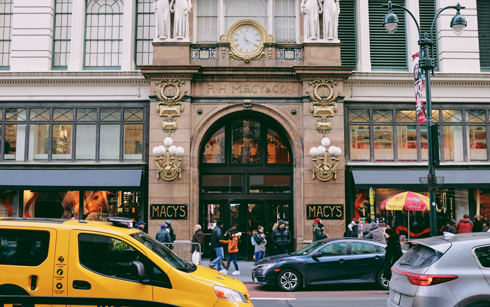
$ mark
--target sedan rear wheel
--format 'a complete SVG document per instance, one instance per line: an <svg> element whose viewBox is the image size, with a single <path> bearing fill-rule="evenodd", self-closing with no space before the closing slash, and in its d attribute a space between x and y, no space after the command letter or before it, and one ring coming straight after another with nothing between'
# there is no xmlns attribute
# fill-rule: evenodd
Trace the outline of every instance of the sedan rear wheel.
<svg viewBox="0 0 490 307"><path fill-rule="evenodd" d="M381 288L385 290L389 290L389 286L390 280L386 278L385 278L384 274L384 270L382 270L378 272L376 280L378 284Z"/></svg>
<svg viewBox="0 0 490 307"><path fill-rule="evenodd" d="M277 284L280 289L284 291L294 291L301 287L301 277L297 271L288 269L283 271L278 275L277 280Z"/></svg>

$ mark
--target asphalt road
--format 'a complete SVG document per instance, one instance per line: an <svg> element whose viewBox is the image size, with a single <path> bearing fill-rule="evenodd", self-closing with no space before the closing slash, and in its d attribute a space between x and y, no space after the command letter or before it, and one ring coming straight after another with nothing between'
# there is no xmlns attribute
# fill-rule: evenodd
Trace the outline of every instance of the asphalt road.
<svg viewBox="0 0 490 307"><path fill-rule="evenodd" d="M388 297L388 291L384 291L378 290L375 286L367 284L351 285L333 285L309 287L301 291L291 292L281 292L273 287L265 287L250 283L245 283L249 290L249 294L255 307L327 307L331 306L340 307L344 306L349 307L361 306L364 307L375 307L386 306Z"/></svg>

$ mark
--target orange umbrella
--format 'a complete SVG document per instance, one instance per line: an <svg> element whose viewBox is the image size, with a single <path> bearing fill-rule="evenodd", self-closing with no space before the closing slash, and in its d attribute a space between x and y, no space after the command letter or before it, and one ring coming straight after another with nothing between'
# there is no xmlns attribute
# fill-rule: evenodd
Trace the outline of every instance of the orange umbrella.
<svg viewBox="0 0 490 307"><path fill-rule="evenodd" d="M380 209L385 210L401 210L405 209L406 210L423 211L430 210L430 200L425 196L418 193L408 191L401 193L397 194L390 197L381 203Z"/></svg>

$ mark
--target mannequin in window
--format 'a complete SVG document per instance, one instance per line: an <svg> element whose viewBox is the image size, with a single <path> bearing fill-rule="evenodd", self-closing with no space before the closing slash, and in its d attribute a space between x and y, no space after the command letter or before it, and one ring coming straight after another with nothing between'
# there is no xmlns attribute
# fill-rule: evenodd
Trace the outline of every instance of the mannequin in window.
<svg viewBox="0 0 490 307"><path fill-rule="evenodd" d="M305 14L304 18L305 40L316 40L319 38L320 30L319 14L322 14L322 9L321 0L302 0L301 6L301 10L303 14Z"/></svg>
<svg viewBox="0 0 490 307"><path fill-rule="evenodd" d="M324 0L323 16L324 38L331 40L338 40L338 23L340 11L340 6L339 4L340 0Z"/></svg>
<svg viewBox="0 0 490 307"><path fill-rule="evenodd" d="M155 36L154 40L165 40L170 39L170 8L168 0L153 0L153 5L155 17Z"/></svg>
<svg viewBox="0 0 490 307"><path fill-rule="evenodd" d="M189 13L192 5L190 0L172 0L170 5L171 13L174 13L174 38L181 40L188 40L189 38L188 30L189 24Z"/></svg>

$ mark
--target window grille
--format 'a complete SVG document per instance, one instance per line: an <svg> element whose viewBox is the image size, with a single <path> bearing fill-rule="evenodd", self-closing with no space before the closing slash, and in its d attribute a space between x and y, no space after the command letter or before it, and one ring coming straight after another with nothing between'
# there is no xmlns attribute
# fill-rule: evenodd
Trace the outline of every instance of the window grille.
<svg viewBox="0 0 490 307"><path fill-rule="evenodd" d="M347 66L356 66L356 35L355 0L341 0L340 3L340 10L338 32L339 39L341 42L341 61L342 65Z"/></svg>
<svg viewBox="0 0 490 307"><path fill-rule="evenodd" d="M479 46L480 54L479 52L480 60L480 67L481 71L485 72L490 71L490 0L477 0L477 8L478 28Z"/></svg>
<svg viewBox="0 0 490 307"><path fill-rule="evenodd" d="M145 65L151 65L153 58L153 50L152 41L155 35L155 22L153 10L153 0L138 0L137 7L136 44L136 66Z"/></svg>
<svg viewBox="0 0 490 307"><path fill-rule="evenodd" d="M123 12L124 5L122 0L90 0L87 2L86 17L85 52L85 68L92 69L121 69L122 44Z"/></svg>
<svg viewBox="0 0 490 307"><path fill-rule="evenodd" d="M10 68L11 38L12 40L12 20L13 0L0 0L0 70L9 70Z"/></svg>
<svg viewBox="0 0 490 307"><path fill-rule="evenodd" d="M70 54L71 30L72 16L73 0L56 0L55 5L54 30L53 49L53 68L58 69L67 69Z"/></svg>

